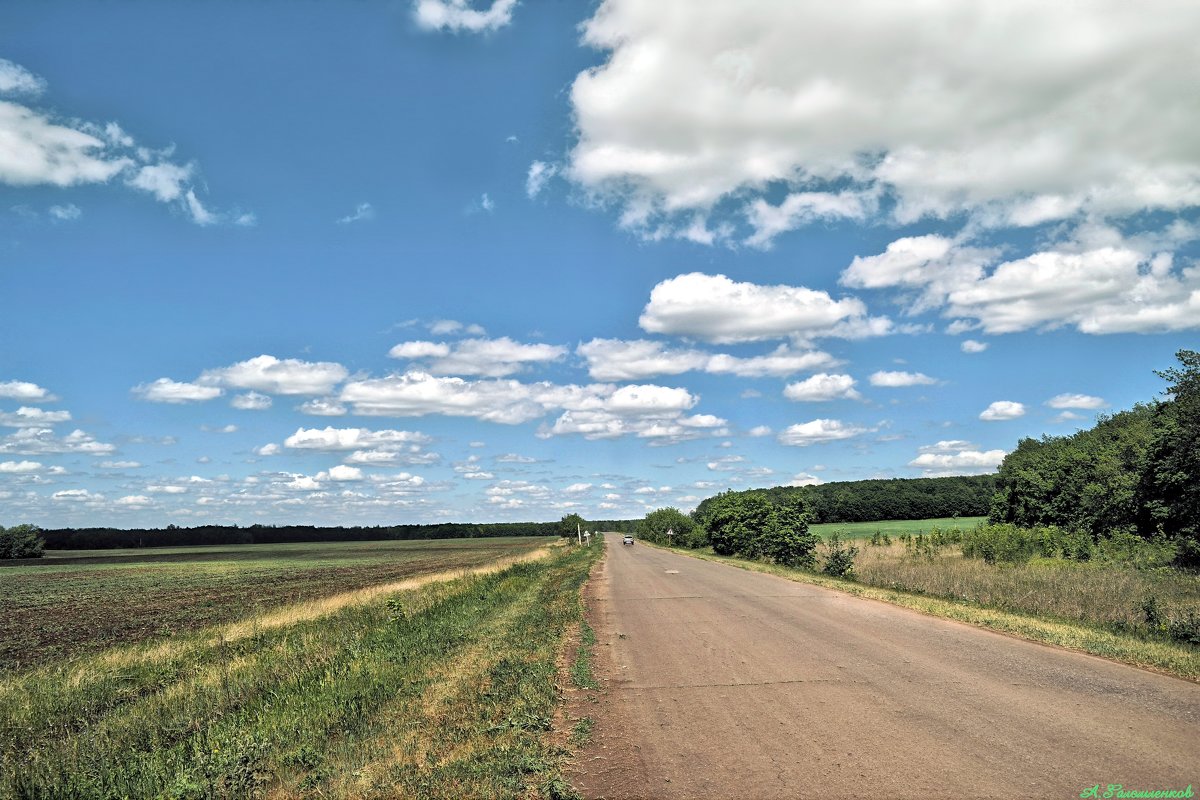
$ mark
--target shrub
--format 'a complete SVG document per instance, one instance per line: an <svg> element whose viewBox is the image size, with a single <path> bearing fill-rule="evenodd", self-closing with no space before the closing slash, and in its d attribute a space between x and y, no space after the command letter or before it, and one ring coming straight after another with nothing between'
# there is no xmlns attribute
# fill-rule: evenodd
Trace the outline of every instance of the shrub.
<svg viewBox="0 0 1200 800"><path fill-rule="evenodd" d="M659 509L650 513L642 520L638 522L636 533L641 539L662 544L672 544L692 548L702 547L706 543L703 531L691 518L673 507ZM673 535L668 541L667 530L673 530Z"/></svg>
<svg viewBox="0 0 1200 800"><path fill-rule="evenodd" d="M42 558L44 548L44 541L37 527L25 524L6 529L0 526L0 559Z"/></svg>
<svg viewBox="0 0 1200 800"><path fill-rule="evenodd" d="M835 531L825 543L825 562L821 570L830 576L849 579L855 579L854 560L859 551L856 546L846 544Z"/></svg>

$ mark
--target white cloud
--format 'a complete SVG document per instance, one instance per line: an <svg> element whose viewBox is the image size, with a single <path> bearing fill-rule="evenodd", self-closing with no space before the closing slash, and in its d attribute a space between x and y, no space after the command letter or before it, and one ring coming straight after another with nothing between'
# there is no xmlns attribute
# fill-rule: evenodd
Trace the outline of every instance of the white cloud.
<svg viewBox="0 0 1200 800"><path fill-rule="evenodd" d="M8 461L0 462L0 473L15 474L23 474L41 471L44 467L43 463L32 461L25 460L21 461Z"/></svg>
<svg viewBox="0 0 1200 800"><path fill-rule="evenodd" d="M292 395L316 395L327 394L348 376L348 370L340 364L329 362L308 362L296 359L281 359L268 355L261 355L224 368L207 370L201 375L199 382L203 384L261 391L273 394Z"/></svg>
<svg viewBox="0 0 1200 800"><path fill-rule="evenodd" d="M71 490L63 490L55 492L51 495L51 499L57 501L80 502L87 502L104 501L104 496L99 494L93 493L85 489L73 489Z"/></svg>
<svg viewBox="0 0 1200 800"><path fill-rule="evenodd" d="M374 219L375 215L375 211L371 203L367 202L362 202L357 205L353 213L337 219L336 222L343 225L361 221L366 221Z"/></svg>
<svg viewBox="0 0 1200 800"><path fill-rule="evenodd" d="M58 399L47 390L33 383L20 381L0 382L0 398L7 398L30 402L52 402Z"/></svg>
<svg viewBox="0 0 1200 800"><path fill-rule="evenodd" d="M827 292L785 285L768 286L734 281L723 275L689 273L665 280L656 285L639 320L641 327L648 332L694 337L718 343L734 343L791 337L798 340L828 336L856 337L888 333L891 324L882 318L868 318L865 303L855 298L833 299Z"/></svg>
<svg viewBox="0 0 1200 800"><path fill-rule="evenodd" d="M282 451L279 445L274 443L269 443L267 444L255 449L255 454L266 457L277 455Z"/></svg>
<svg viewBox="0 0 1200 800"><path fill-rule="evenodd" d="M426 369L434 375L480 375L490 377L502 377L518 372L530 365L553 362L562 358L566 353L566 347L546 344L528 344L517 342L507 336L494 339L473 338L460 340L452 345L422 341L399 343L388 352L390 357L412 360L429 359Z"/></svg>
<svg viewBox="0 0 1200 800"><path fill-rule="evenodd" d="M691 371L703 371L715 374L732 374L742 377L785 376L801 371L836 365L837 361L827 353L816 350L794 350L783 344L767 356L739 357L726 354L714 354L692 349L673 349L659 342L647 340L593 339L577 346L576 352L587 360L591 377L598 380L636 380L659 375L671 375Z"/></svg>
<svg viewBox="0 0 1200 800"><path fill-rule="evenodd" d="M126 507L143 508L154 504L154 499L144 495L128 495L118 498L115 502L116 505Z"/></svg>
<svg viewBox="0 0 1200 800"><path fill-rule="evenodd" d="M97 441L94 437L81 430L77 429L62 437L56 436L51 428L25 427L5 437L0 437L0 455L13 454L29 455L63 453L77 453L87 455L107 455L113 453L116 449L114 445Z"/></svg>
<svg viewBox="0 0 1200 800"><path fill-rule="evenodd" d="M1026 410L1022 403L1011 401L997 401L992 403L979 415L979 419L986 421L1000 421L1018 418L1024 415Z"/></svg>
<svg viewBox="0 0 1200 800"><path fill-rule="evenodd" d="M464 324L455 320L442 319L433 321L427 325L428 330L435 335L454 335L463 334L473 336L482 336L486 333L483 327L477 324Z"/></svg>
<svg viewBox="0 0 1200 800"><path fill-rule="evenodd" d="M590 490L594 485L590 483L574 483L562 489L564 493L582 493Z"/></svg>
<svg viewBox="0 0 1200 800"><path fill-rule="evenodd" d="M753 206L769 185L783 183L791 193L828 193L830 185L888 195L892 219L903 222L967 210L986 223L1028 225L1085 213L1124 214L1147 209L1175 210L1200 204L1200 170L1192 134L1200 125L1200 106L1188 102L1200 72L1192 53L1200 6L1163 0L1051 4L1030 0L1010 0L999 15L992 5L939 0L915 5L878 0L801 4L762 0L729 3L722 0L605 0L584 26L584 42L607 53L607 61L576 76L570 95L578 131L566 174L586 190L621 207L624 224L652 229L662 221L709 211L722 199ZM754 236L770 236L770 220Z"/></svg>
<svg viewBox="0 0 1200 800"><path fill-rule="evenodd" d="M752 428L748 431L748 435L756 438L768 436L773 432L769 426L761 425Z"/></svg>
<svg viewBox="0 0 1200 800"><path fill-rule="evenodd" d="M757 247L769 247L775 237L784 232L818 221L829 221L847 219L861 222L874 213L877 206L877 196L868 192L844 191L836 193L807 191L789 194L779 206L773 206L762 199L755 200L747 207L747 214L754 233L746 240L747 244Z"/></svg>
<svg viewBox="0 0 1200 800"><path fill-rule="evenodd" d="M493 0L490 6L482 10L476 9L466 0L416 0L414 12L414 17L419 27L428 30L436 30L477 33L494 31L510 24L517 0Z"/></svg>
<svg viewBox="0 0 1200 800"><path fill-rule="evenodd" d="M167 162L142 166L127 181L129 185L152 194L161 202L168 202L179 200L189 188L191 179L195 169L194 164L180 165Z"/></svg>
<svg viewBox="0 0 1200 800"><path fill-rule="evenodd" d="M21 94L38 95L45 91L46 85L45 81L27 70L23 67L8 60L0 58L0 94Z"/></svg>
<svg viewBox="0 0 1200 800"><path fill-rule="evenodd" d="M988 347L989 344L970 339L966 339L961 343L960 348L964 353L973 354L979 353L985 351Z"/></svg>
<svg viewBox="0 0 1200 800"><path fill-rule="evenodd" d="M62 187L80 184L106 182L133 164L130 158L109 153L108 145L97 131L88 132L52 122L48 117L18 104L0 101L0 138L5 144L0 150L0 183L18 186L47 184Z"/></svg>
<svg viewBox="0 0 1200 800"><path fill-rule="evenodd" d="M146 401L176 404L192 402L201 402L213 399L221 395L224 391L218 387L185 382L177 382L167 378L160 378L148 384L143 384L133 388L133 392Z"/></svg>
<svg viewBox="0 0 1200 800"><path fill-rule="evenodd" d="M1094 410L1107 407L1108 403L1100 397L1074 393L1064 393L1047 400L1045 404L1051 408L1058 409L1077 409Z"/></svg>
<svg viewBox="0 0 1200 800"><path fill-rule="evenodd" d="M807 473L797 473L788 483L789 486L812 486L821 485L825 482L820 478Z"/></svg>
<svg viewBox="0 0 1200 800"><path fill-rule="evenodd" d="M431 441L428 436L419 432L386 429L374 431L364 428L341 428L327 427L323 429L310 429L300 428L284 441L284 446L290 449L299 449L323 451L344 451L368 448L397 448L413 444L420 445Z"/></svg>
<svg viewBox="0 0 1200 800"><path fill-rule="evenodd" d="M0 412L0 425L22 428L37 427L52 425L71 420L71 414L67 411L48 411L33 407L21 406L16 412L10 413Z"/></svg>
<svg viewBox="0 0 1200 800"><path fill-rule="evenodd" d="M937 380L922 373L913 373L902 371L878 371L869 376L869 382L874 386L894 388L936 384Z"/></svg>
<svg viewBox="0 0 1200 800"><path fill-rule="evenodd" d="M931 448L922 448L923 452L909 462L909 466L923 469L929 475L961 474L973 472L991 472L998 468L1001 462L1007 454L1004 450L997 449L984 452L976 449L945 449L943 445L952 445L967 444L960 442L940 442Z"/></svg>
<svg viewBox="0 0 1200 800"><path fill-rule="evenodd" d="M793 424L779 433L777 439L782 444L792 446L806 446L852 438L871 431L871 429L831 419L815 419L806 423Z"/></svg>
<svg viewBox="0 0 1200 800"><path fill-rule="evenodd" d="M57 205L53 205L49 207L48 212L53 219L60 221L70 221L78 219L82 216L82 210L77 206L72 203Z"/></svg>
<svg viewBox="0 0 1200 800"><path fill-rule="evenodd" d="M298 406L298 410L306 414L320 416L344 416L347 412L347 408L335 399L329 398L314 398Z"/></svg>
<svg viewBox="0 0 1200 800"><path fill-rule="evenodd" d="M131 469L140 468L144 465L141 462L129 460L119 461L113 461L109 460L99 462L95 465L99 468L104 469Z"/></svg>
<svg viewBox="0 0 1200 800"><path fill-rule="evenodd" d="M855 381L850 375L843 375L819 373L805 380L787 385L783 391L784 398L799 402L818 402L839 399L858 399L862 396L854 389Z"/></svg>
<svg viewBox="0 0 1200 800"><path fill-rule="evenodd" d="M230 405L234 408L242 410L264 410L269 409L272 405L272 398L266 395L251 391L245 394L237 395L231 399Z"/></svg>
<svg viewBox="0 0 1200 800"><path fill-rule="evenodd" d="M180 494L187 493L188 489L184 486L174 485L148 485L145 491L155 494Z"/></svg>
<svg viewBox="0 0 1200 800"><path fill-rule="evenodd" d="M326 471L321 472L315 477L319 481L329 480L341 482L350 481L358 481L363 479L363 473L360 468L342 465L337 465Z"/></svg>
<svg viewBox="0 0 1200 800"><path fill-rule="evenodd" d="M559 169L556 165L541 161L534 160L530 165L526 179L526 194L531 199L537 197L551 178L557 174Z"/></svg>

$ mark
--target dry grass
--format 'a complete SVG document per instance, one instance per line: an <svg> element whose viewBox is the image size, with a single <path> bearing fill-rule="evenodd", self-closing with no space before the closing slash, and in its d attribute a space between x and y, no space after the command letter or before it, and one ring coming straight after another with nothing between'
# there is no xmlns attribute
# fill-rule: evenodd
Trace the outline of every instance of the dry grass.
<svg viewBox="0 0 1200 800"><path fill-rule="evenodd" d="M856 565L858 581L868 585L977 604L988 607L1133 632L1149 633L1141 604L1152 595L1168 614L1200 607L1200 576L1171 569L1139 570L1110 564L1038 559L1022 564L988 564L981 560L963 558L957 547L948 547L933 557L907 555L903 546L896 543L890 547L862 547Z"/></svg>

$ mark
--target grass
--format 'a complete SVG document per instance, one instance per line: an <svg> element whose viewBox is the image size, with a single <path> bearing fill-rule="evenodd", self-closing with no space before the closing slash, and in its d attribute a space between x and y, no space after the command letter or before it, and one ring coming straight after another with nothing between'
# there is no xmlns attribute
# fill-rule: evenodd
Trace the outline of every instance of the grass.
<svg viewBox="0 0 1200 800"><path fill-rule="evenodd" d="M581 621L580 588L601 548L553 548L546 557L491 572L392 592L367 591L314 615L309 607L277 610L273 624L235 623L180 635L168 643L144 642L0 677L0 798L87 797L241 798L548 797L566 793L558 770L565 753L549 736L556 701L557 660L565 634Z"/></svg>
<svg viewBox="0 0 1200 800"><path fill-rule="evenodd" d="M548 543L545 536L422 541L347 542L88 551L56 551L35 565L0 566L0 674L101 650L119 644L166 638L219 623L240 619L269 609L411 578L422 574L475 568L500 558L527 553Z"/></svg>
<svg viewBox="0 0 1200 800"><path fill-rule="evenodd" d="M970 530L978 524L986 521L987 517L963 517L959 518L942 518L919 520L893 520L852 523L822 523L810 525L809 530L825 539L835 532L839 533L843 539L868 539L877 532L888 535L893 538L905 533L915 536L920 533L929 534L932 529L937 528L945 530L953 529Z"/></svg>
<svg viewBox="0 0 1200 800"><path fill-rule="evenodd" d="M715 555L710 549L696 551L674 548L676 552L834 589L1048 644L1072 649L1200 682L1200 647L1168 640L1152 632L1139 614L1146 592L1153 592L1172 608L1184 610L1200 607L1200 576L1168 570L1145 571L1088 564L1047 563L1038 559L1025 565L990 565L947 550L933 558L907 556L902 545L889 547L862 547L856 563L857 581L833 578L820 574L766 563Z"/></svg>

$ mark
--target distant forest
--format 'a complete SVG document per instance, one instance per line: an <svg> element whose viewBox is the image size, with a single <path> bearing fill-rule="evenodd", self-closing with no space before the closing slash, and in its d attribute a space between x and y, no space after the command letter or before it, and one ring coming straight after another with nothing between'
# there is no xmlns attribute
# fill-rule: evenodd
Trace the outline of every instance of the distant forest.
<svg viewBox="0 0 1200 800"><path fill-rule="evenodd" d="M813 523L843 523L888 520L986 516L997 487L996 475L933 478L887 479L835 482L812 486L795 487L780 486L769 489L747 490L765 493L773 504L779 506L796 496L802 499ZM701 502L694 515L698 519L704 518L706 508L716 498L709 498Z"/></svg>

